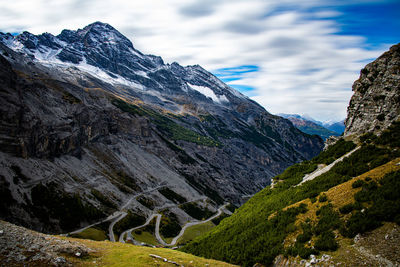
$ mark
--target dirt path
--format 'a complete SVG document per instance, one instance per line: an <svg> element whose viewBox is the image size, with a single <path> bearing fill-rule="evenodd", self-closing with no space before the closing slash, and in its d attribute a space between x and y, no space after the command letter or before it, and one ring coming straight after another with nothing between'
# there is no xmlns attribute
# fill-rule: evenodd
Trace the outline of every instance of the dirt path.
<svg viewBox="0 0 400 267"><path fill-rule="evenodd" d="M298 186L304 183L305 182L312 180L321 175L327 172L334 166L345 158L349 156L360 148L361 147L356 147L356 148L339 158L330 164L324 167L320 166L318 166L317 170L309 174L306 174L303 178L302 182L301 182L296 186Z"/></svg>

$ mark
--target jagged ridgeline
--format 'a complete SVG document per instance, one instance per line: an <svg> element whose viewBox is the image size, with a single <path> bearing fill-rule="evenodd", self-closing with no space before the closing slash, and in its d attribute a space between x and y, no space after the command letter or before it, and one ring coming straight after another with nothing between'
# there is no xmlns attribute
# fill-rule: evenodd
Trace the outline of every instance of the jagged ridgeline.
<svg viewBox="0 0 400 267"><path fill-rule="evenodd" d="M57 36L48 33L34 35L26 31L17 36L0 33L0 154L2 194L0 218L45 232L69 232L100 221L116 211L137 215L140 222L164 206L171 207L164 214L177 224L175 230L194 219L188 210L178 204L183 201L205 206L214 212L226 201L238 206L243 202L242 196L253 194L269 184L271 178L293 164L313 157L321 151L323 144L319 137L305 134L297 129L287 120L270 114L261 106L227 85L198 65L182 67L177 63L167 64L159 57L142 53L134 48L130 40L108 24L97 22L77 30L64 30ZM130 215L123 226L135 226ZM126 230L117 223L118 232Z"/></svg>
<svg viewBox="0 0 400 267"><path fill-rule="evenodd" d="M292 166L274 178L274 187L269 186L258 193L242 206L230 217L225 219L214 229L187 245L182 250L193 254L251 267L254 263L271 264L277 255L298 256L306 259L311 254L318 254L319 252L336 250L338 246L338 239L349 237L377 228L384 221L400 222L400 167L393 164L400 161L400 123L396 123L378 137L372 134L367 134L361 137L357 150L355 143L342 139L315 158ZM314 172L320 167L330 164L344 155L349 155L337 163L328 171L312 180L302 183L307 174ZM337 187L346 184L353 184L352 188L362 187L362 191L349 192L343 200Z"/></svg>

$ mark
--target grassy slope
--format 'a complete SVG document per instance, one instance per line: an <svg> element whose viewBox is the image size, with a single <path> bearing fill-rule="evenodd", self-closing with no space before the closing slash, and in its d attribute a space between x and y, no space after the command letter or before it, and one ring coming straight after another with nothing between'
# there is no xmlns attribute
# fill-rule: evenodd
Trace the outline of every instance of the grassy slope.
<svg viewBox="0 0 400 267"><path fill-rule="evenodd" d="M107 236L105 232L105 231L91 227L91 228L86 229L83 231L79 233L71 235L73 237L77 238L94 240L99 241L103 241L109 238Z"/></svg>
<svg viewBox="0 0 400 267"><path fill-rule="evenodd" d="M308 199L302 200L285 208L295 207L303 203L307 205L308 211L303 214L299 214L295 223L298 227L296 231L287 236L285 240L285 248L295 244L297 236L302 233L300 225L308 220L315 223L318 219L316 212L320 207L331 203L335 212L339 212L339 208L354 202L354 195L362 189L360 188L353 188L352 185L356 180L364 180L368 177L377 182L383 178L387 174L396 171L400 171L400 166L396 164L400 163L400 157L388 163L371 170L346 182L332 188L325 192L328 200L326 203L321 203L317 201L313 203ZM341 236L338 231L335 231L338 236L337 240L339 247L337 251L327 252L323 253L332 256L332 262L340 262L347 266L355 265L356 263L365 262L372 264L380 263L377 261L370 261L361 255L354 245L353 239ZM300 258L290 257L291 262L299 262ZM382 228L390 228L393 223L385 223ZM341 219L348 219L349 215L344 215ZM372 233L378 233L382 230L376 230ZM313 244L316 240L312 240Z"/></svg>
<svg viewBox="0 0 400 267"><path fill-rule="evenodd" d="M68 258L77 266L135 266L139 267L156 266L175 266L172 264L159 259L155 259L149 256L151 254L157 255L185 266L211 266L233 266L233 265L219 261L206 259L198 257L175 250L160 248L153 248L137 246L126 244L103 241L102 242L96 241L66 238L68 239L79 242L96 251L84 259Z"/></svg>
<svg viewBox="0 0 400 267"><path fill-rule="evenodd" d="M192 226L187 228L182 236L178 241L177 243L179 244L183 244L188 242L205 233L209 231L216 226L210 221L205 223Z"/></svg>
<svg viewBox="0 0 400 267"><path fill-rule="evenodd" d="M298 213L284 213L285 207L303 200L307 204L311 204L311 200L316 201L316 196L325 191L328 199L332 199L335 211L335 200L337 205L352 201L353 192L349 189L350 179L372 170L372 173L382 171L378 167L399 156L399 142L400 124L395 124L390 131L378 138L374 136L367 136L362 139L363 144L361 148L342 162L338 164L327 173L297 187L293 187L300 182L303 175L314 170L316 164L329 163L354 147L344 142L322 154L311 161L296 165L288 169L282 174L273 179L279 181L274 189L266 188L258 193L233 214L230 218L223 220L221 224L206 234L196 239L183 248L184 251L207 257L218 259L246 266L250 266L256 262L270 264L277 255L285 252L286 247L282 244L286 240L297 235L299 228L296 217L306 216L307 213L314 214L314 221L316 217L315 212L316 207L308 205L309 210L306 214ZM337 228L332 227L327 231L331 232ZM277 214L275 219L271 220Z"/></svg>

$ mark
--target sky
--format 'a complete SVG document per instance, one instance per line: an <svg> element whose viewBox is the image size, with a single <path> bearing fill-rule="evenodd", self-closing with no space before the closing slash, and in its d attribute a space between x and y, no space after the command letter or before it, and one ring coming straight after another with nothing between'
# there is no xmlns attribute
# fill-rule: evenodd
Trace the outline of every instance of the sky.
<svg viewBox="0 0 400 267"><path fill-rule="evenodd" d="M171 63L175 61L184 66L198 64L211 72L229 85L256 101L272 113L305 114L321 121L338 121L346 118L346 109L352 94L351 86L358 77L361 68L378 57L392 45L400 42L400 0L394 0L254 0L133 0L129 1L121 0L106 1L100 0L0 0L0 31L14 34L26 31L36 34L47 32L57 35L64 29L76 30L96 21L108 23L118 30L132 41L135 48L146 54L161 55L166 63Z"/></svg>

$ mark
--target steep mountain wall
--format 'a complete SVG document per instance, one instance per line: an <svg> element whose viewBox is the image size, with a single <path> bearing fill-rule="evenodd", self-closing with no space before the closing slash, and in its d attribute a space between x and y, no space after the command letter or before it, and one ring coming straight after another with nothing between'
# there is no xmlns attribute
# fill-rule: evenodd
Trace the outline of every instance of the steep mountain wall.
<svg viewBox="0 0 400 267"><path fill-rule="evenodd" d="M348 115L345 123L346 127L344 134L345 136L358 135L371 131L375 132L379 132L387 128L393 121L397 121L400 117L400 43L391 47L389 51L385 52L384 54L361 70L359 79L354 82L353 87L354 93L348 107Z"/></svg>

